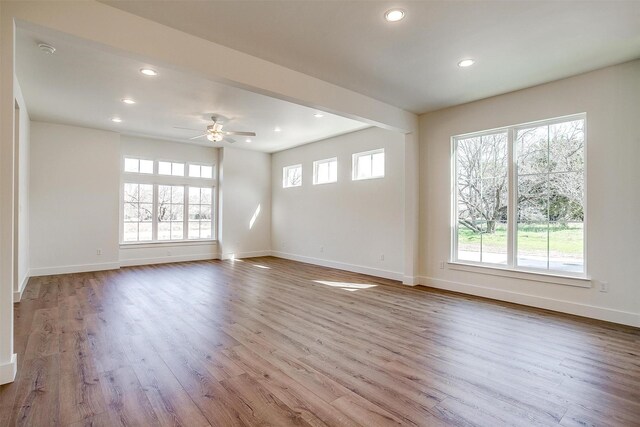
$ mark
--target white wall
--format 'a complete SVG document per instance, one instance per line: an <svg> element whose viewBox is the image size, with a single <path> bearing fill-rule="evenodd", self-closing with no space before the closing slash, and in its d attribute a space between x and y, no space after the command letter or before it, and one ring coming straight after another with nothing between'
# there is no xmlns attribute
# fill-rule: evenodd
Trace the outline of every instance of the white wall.
<svg viewBox="0 0 640 427"><path fill-rule="evenodd" d="M218 164L218 148L161 140L121 135L121 157L129 156L155 160L168 160L187 163L188 162L216 165L213 172L217 174ZM219 254L217 243L213 242L191 242L187 243L170 243L139 245L120 245L120 264L124 266L209 259L217 258ZM176 177L161 177L157 176L149 178L159 183L174 184L193 184L193 179ZM216 180L206 181L206 185L216 185ZM117 185L120 192L121 181Z"/></svg>
<svg viewBox="0 0 640 427"><path fill-rule="evenodd" d="M271 247L271 154L231 148L223 148L221 152L221 158L219 202L219 235L222 258L260 256L267 255ZM251 225L255 214L255 219Z"/></svg>
<svg viewBox="0 0 640 427"><path fill-rule="evenodd" d="M14 300L19 301L29 276L29 177L30 155L30 130L31 124L26 104L25 104L19 84L16 79L15 84L16 98L19 108L19 117L15 117L19 124L18 137L18 158L16 164L16 180L18 184L17 193L17 237L16 241L17 245L17 273L14 278Z"/></svg>
<svg viewBox="0 0 640 427"><path fill-rule="evenodd" d="M402 280L403 275L404 233L404 135L377 128L371 128L336 137L273 154L272 171L273 202L272 217L272 248L275 255ZM351 177L352 153L385 148L385 178L353 181ZM329 184L312 185L313 161L331 157L338 157L338 182ZM282 170L285 165L303 164L303 183L302 187L282 188Z"/></svg>
<svg viewBox="0 0 640 427"><path fill-rule="evenodd" d="M81 271L118 268L119 195L120 137L118 133L33 121L31 129L30 212L30 254L32 275L52 274L73 271ZM101 249L103 255L97 255L97 249Z"/></svg>
<svg viewBox="0 0 640 427"><path fill-rule="evenodd" d="M420 119L420 135L421 271L423 283L433 286L640 326L640 230L638 226L640 170L640 135L636 125L640 116L640 61L635 61L504 95L423 115ZM459 134L566 115L587 112L587 255L588 273L595 282L606 281L610 287L609 293L599 292L598 286L583 288L553 284L532 280L522 280L448 269L439 269L438 262L449 260L450 242L450 214L451 184L450 170L451 136Z"/></svg>

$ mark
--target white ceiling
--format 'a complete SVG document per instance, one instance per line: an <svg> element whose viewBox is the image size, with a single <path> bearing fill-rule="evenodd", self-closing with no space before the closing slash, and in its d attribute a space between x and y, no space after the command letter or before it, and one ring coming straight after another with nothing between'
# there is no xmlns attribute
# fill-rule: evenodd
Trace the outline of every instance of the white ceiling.
<svg viewBox="0 0 640 427"><path fill-rule="evenodd" d="M483 98L551 81L640 57L640 1L547 1L535 0L501 1L409 1L403 0L367 1L137 1L103 1L113 6L163 24L302 72L408 110L419 113ZM387 9L399 6L406 10L406 19L397 23L385 23L382 15ZM459 69L456 62L465 57L476 58L477 64L468 69Z"/></svg>
<svg viewBox="0 0 640 427"><path fill-rule="evenodd" d="M246 137L235 137L235 147L267 152L273 152L368 127L363 123L327 113L321 118L313 117L317 110L225 85L114 53L102 50L83 41L55 33L22 28L18 28L16 45L17 73L31 119L116 131L121 133L189 142L188 138L203 133L213 114L223 118L225 130L254 131L258 134L250 143L245 142ZM49 43L57 49L53 55L42 53L37 45L40 41ZM150 66L160 72L157 77L145 77L138 72L143 66ZM205 145L223 146L227 143L211 143L203 138L196 142ZM126 105L120 100L129 97L137 101L136 105ZM113 116L121 117L122 123L110 122ZM174 129L174 126L192 128L194 131ZM275 132L274 127L280 127L282 132Z"/></svg>

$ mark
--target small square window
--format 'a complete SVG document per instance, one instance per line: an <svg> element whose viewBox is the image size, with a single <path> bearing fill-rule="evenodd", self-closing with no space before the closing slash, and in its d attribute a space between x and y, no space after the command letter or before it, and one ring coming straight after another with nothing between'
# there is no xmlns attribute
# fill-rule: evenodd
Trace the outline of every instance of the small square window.
<svg viewBox="0 0 640 427"><path fill-rule="evenodd" d="M353 154L352 177L353 180L360 180L378 178L384 177L385 171L385 156L384 149L379 149L366 152L357 153Z"/></svg>
<svg viewBox="0 0 640 427"><path fill-rule="evenodd" d="M337 158L331 158L322 160L314 161L313 166L314 166L313 173L313 185L331 183L337 182Z"/></svg>
<svg viewBox="0 0 640 427"><path fill-rule="evenodd" d="M286 166L283 169L283 188L297 187L302 185L302 164Z"/></svg>

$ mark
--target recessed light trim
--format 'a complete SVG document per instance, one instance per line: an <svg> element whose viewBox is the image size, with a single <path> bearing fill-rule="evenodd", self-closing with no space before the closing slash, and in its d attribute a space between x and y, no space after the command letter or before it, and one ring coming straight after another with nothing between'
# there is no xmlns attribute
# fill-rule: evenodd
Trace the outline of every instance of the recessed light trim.
<svg viewBox="0 0 640 427"><path fill-rule="evenodd" d="M464 59L458 62L458 66L462 68L470 67L470 66L474 65L475 62L476 61L470 58L466 58L468 59Z"/></svg>
<svg viewBox="0 0 640 427"><path fill-rule="evenodd" d="M115 123L121 123L122 121L122 119L117 117L113 117L112 119L111 117L111 121Z"/></svg>
<svg viewBox="0 0 640 427"><path fill-rule="evenodd" d="M275 127L274 130L274 132L281 132L281 128L279 127Z"/></svg>
<svg viewBox="0 0 640 427"><path fill-rule="evenodd" d="M405 17L405 13L404 10L400 9L392 9L385 12L384 16L386 21L391 22L397 22L401 20Z"/></svg>
<svg viewBox="0 0 640 427"><path fill-rule="evenodd" d="M124 103L129 105L136 104L136 101L130 98L123 98L121 101Z"/></svg>
<svg viewBox="0 0 640 427"><path fill-rule="evenodd" d="M39 43L38 46L41 51L47 54L51 54L55 53L56 49L52 46L46 43Z"/></svg>
<svg viewBox="0 0 640 427"><path fill-rule="evenodd" d="M245 141L245 142L250 143L253 141L249 138L248 137Z"/></svg>
<svg viewBox="0 0 640 427"><path fill-rule="evenodd" d="M159 73L155 70L150 68L141 68L140 71L143 75L150 76L157 76L158 74Z"/></svg>
<svg viewBox="0 0 640 427"><path fill-rule="evenodd" d="M324 116L324 114L320 113L316 113L315 112L314 117L319 118L325 117Z"/></svg>

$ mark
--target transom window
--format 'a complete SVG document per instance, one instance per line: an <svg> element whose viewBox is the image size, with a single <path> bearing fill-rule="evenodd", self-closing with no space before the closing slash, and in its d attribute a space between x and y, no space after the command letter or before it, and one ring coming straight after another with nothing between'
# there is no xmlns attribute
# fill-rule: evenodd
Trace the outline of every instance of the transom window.
<svg viewBox="0 0 640 427"><path fill-rule="evenodd" d="M213 170L212 166L208 165L189 164L188 171L189 169L189 177L201 178L212 179Z"/></svg>
<svg viewBox="0 0 640 427"><path fill-rule="evenodd" d="M154 160L149 160L141 159L137 158L125 157L124 160L124 171L130 173L154 174Z"/></svg>
<svg viewBox="0 0 640 427"><path fill-rule="evenodd" d="M331 183L337 182L337 158L333 157L335 158L314 161L313 166L313 185Z"/></svg>
<svg viewBox="0 0 640 427"><path fill-rule="evenodd" d="M286 166L283 169L283 188L296 187L302 185L302 164Z"/></svg>
<svg viewBox="0 0 640 427"><path fill-rule="evenodd" d="M184 163L172 162L162 161L158 161L158 174L162 175L183 176L185 175L184 170L185 166Z"/></svg>
<svg viewBox="0 0 640 427"><path fill-rule="evenodd" d="M352 176L353 180L358 180L378 178L384 177L385 171L385 157L384 148L375 150L353 154L352 159L353 163L352 168Z"/></svg>
<svg viewBox="0 0 640 427"><path fill-rule="evenodd" d="M510 268L570 273L585 273L585 210L584 199L585 161L585 115L578 115L453 138L455 154L455 216L453 261L498 265Z"/></svg>

